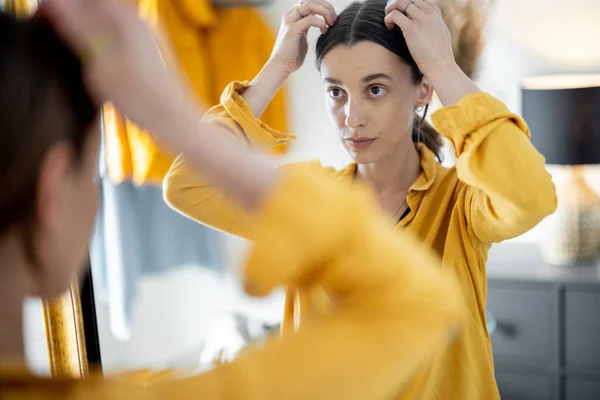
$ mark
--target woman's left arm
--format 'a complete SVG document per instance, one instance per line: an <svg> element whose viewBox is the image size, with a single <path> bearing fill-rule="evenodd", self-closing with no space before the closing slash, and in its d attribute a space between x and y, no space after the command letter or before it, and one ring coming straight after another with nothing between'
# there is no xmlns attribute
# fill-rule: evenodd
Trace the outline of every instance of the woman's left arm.
<svg viewBox="0 0 600 400"><path fill-rule="evenodd" d="M520 235L532 228L556 209L557 199L551 176L546 170L544 158L529 141L530 133L524 121L509 111L503 103L489 94L479 91L476 85L455 65L440 69L429 76L445 108L434 113L432 117L435 127L454 144L457 157L456 166L459 179L470 185L465 212L469 225L479 240L486 242L497 242Z"/></svg>
<svg viewBox="0 0 600 400"><path fill-rule="evenodd" d="M453 142L458 157L456 166L459 178L470 186L465 210L470 227L479 240L486 242L496 242L520 235L533 227L556 209L556 193L550 174L546 171L544 157L536 151L529 139L529 131L523 120L510 112L502 102L483 92L457 67L452 50L450 34L442 18L440 10L428 0L392 0L386 8L385 24L392 30L395 24L401 28L412 56L422 72L432 85L445 108L433 114L433 123L439 131Z"/></svg>

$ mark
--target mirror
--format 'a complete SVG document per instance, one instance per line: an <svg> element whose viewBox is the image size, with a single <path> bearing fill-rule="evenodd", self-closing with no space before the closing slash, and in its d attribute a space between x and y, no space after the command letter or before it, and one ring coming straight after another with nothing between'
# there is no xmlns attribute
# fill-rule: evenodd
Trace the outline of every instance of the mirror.
<svg viewBox="0 0 600 400"><path fill-rule="evenodd" d="M232 272L240 261L233 255L242 245L226 235L194 222L170 209L164 202L161 187L148 185L137 187L130 182L114 183L107 173L100 173L100 210L90 249L91 263L90 289L87 314L95 314L99 352L95 356L101 363L104 373L114 373L125 370L144 369L172 369L203 370L210 367L212 356L206 352L218 354L221 349L230 352L250 339L248 331L256 330L251 326L255 317L257 325L276 324L280 313L280 305L276 302L268 316L259 315L262 311L262 306L244 298Z"/></svg>

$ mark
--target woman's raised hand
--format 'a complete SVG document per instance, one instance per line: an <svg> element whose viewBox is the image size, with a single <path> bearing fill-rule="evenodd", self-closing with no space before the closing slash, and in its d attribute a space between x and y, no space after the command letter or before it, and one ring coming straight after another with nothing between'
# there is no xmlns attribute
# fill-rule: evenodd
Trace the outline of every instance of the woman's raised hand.
<svg viewBox="0 0 600 400"><path fill-rule="evenodd" d="M391 29L396 25L401 29L407 43L410 52L422 73L429 77L436 69L445 68L456 63L453 53L450 33L442 17L439 7L430 0L389 0L385 10L386 14L385 21L386 26Z"/></svg>
<svg viewBox="0 0 600 400"><path fill-rule="evenodd" d="M322 33L326 33L329 27L335 23L337 15L333 6L327 0L301 0L289 11L284 14L275 45L269 62L278 64L288 75L295 71L301 67L306 57L308 48L307 39L307 32L312 27L319 28Z"/></svg>

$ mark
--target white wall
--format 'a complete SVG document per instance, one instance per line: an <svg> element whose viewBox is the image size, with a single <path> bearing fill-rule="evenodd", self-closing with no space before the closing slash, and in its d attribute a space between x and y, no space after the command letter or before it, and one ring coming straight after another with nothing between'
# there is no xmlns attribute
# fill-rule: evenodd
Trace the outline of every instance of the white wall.
<svg viewBox="0 0 600 400"><path fill-rule="evenodd" d="M600 2L596 0L571 0L567 2L559 0L496 0L488 28L488 44L483 54L479 81L483 89L491 92L507 103L511 109L520 112L520 97L519 84L524 77L539 74L600 72L600 48L597 44L600 39L600 27L597 23L600 18Z"/></svg>

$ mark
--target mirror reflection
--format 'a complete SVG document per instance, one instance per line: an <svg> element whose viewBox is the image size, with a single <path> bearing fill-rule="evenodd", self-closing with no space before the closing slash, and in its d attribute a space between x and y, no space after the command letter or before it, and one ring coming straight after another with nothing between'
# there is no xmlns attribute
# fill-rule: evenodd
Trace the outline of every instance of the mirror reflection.
<svg viewBox="0 0 600 400"><path fill-rule="evenodd" d="M244 296L237 273L243 264L247 245L236 229L219 220L220 204L223 199L210 200L211 190L199 190L202 180L188 173L183 159L167 174L174 159L110 105L103 109L104 144L100 172L102 204L91 247L92 264L102 362L105 371L139 368L185 368L198 372L233 358L250 343L275 335L286 315L284 290L263 301ZM572 17L568 26L558 32L554 27L563 16L557 9L538 2L439 0L438 4L448 28L455 60L465 74L529 124L535 148L546 158L546 170L532 164L523 171L511 170L512 179L522 175L524 188L537 187L538 193L523 193L539 216L521 227L515 220L495 234L483 238L485 242L508 241L492 253L491 263L509 264L517 270L529 257L506 260L509 253L529 253L538 265L573 265L593 259L600 245L599 183L597 169L598 146L597 95L598 51L588 39L597 29L589 24L589 15L600 15L600 8L588 2L576 2L565 11ZM271 146L270 153L283 163L313 159L365 180L377 189L377 172L361 168L385 157L384 149L396 147L397 161L382 161L386 169L410 170L403 140L383 136L390 127L404 124L403 115L390 113L384 102L371 105L351 101L366 87L360 85L364 69L393 65L395 57L405 60L412 55L380 49L389 43L366 39L378 45L357 44L355 50L328 52L327 46L335 46L337 42L317 41L320 31L313 29L308 32L308 61L287 79L285 91L277 91L259 119L277 132L293 132L298 138L294 142ZM198 27L174 16L175 4L154 5L140 1L140 10L164 21L168 37L181 64L200 98L209 104L218 104L229 82L254 79L270 58L277 27L291 6L285 2L257 5L253 8L218 9L208 16L220 24L196 33L193 45L185 33ZM416 82L421 91L408 96L409 84L396 81L407 73L403 69L378 68L393 80L372 81L369 96L394 96L393 90L403 92L398 101L420 101L429 108L416 106L414 131L409 139L424 144L445 168L453 168L460 154L453 141L433 130L431 114L444 106L437 89L427 77ZM379 204L398 222L412 220L410 194L378 192ZM481 302L473 306L488 314L486 326L493 340L500 341L498 316ZM494 147L505 167L519 157L514 143ZM543 218L552 211L552 186L537 186L550 171L558 188L559 209L548 218ZM499 391L518 396L522 388L510 378ZM400 173L397 178L407 189L419 174L419 165L414 175ZM330 4L339 12L352 8L349 1L334 1ZM491 267L492 284L507 277L504 268L498 277ZM558 151L571 154L569 160L556 159L551 154ZM385 144L378 150L369 136L378 135L377 140ZM569 214L588 225L571 225ZM560 93L556 90L578 88L583 92ZM563 81L579 81L576 86L561 87ZM494 179L491 175L476 185L486 186ZM572 198L581 192L585 208ZM576 110L559 120L560 110ZM590 114L583 114L582 101L589 105ZM240 41L238 26L249 36ZM395 110L406 106L401 103L389 103ZM352 132L367 135L354 141ZM164 192L161 184L164 178L170 191ZM524 158L536 158L532 148ZM176 209L181 215L165 204L163 196ZM208 41L209 47L198 46L198 41ZM310 67L315 58L320 69ZM579 148L589 155L577 155ZM526 317L536 321L535 313Z"/></svg>

